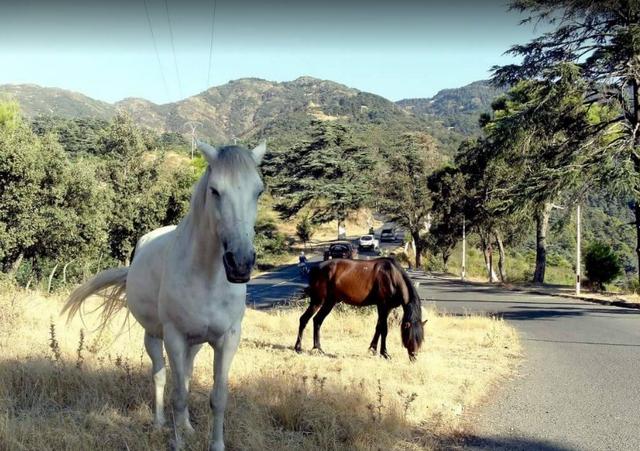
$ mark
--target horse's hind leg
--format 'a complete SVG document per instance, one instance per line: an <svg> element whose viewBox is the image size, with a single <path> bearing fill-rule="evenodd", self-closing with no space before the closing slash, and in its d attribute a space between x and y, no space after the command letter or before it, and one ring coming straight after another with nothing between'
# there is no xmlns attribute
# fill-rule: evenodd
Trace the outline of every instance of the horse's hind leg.
<svg viewBox="0 0 640 451"><path fill-rule="evenodd" d="M302 340L303 332L310 318L314 316L320 308L322 304L321 302L317 302L313 299L311 299L310 304L306 311L301 315L299 322L299 330L297 340L294 348L296 352L302 352Z"/></svg>
<svg viewBox="0 0 640 451"><path fill-rule="evenodd" d="M165 424L164 409L164 391L166 380L166 370L163 355L163 344L162 339L152 336L145 332L144 342L146 350L152 361L152 375L154 383L154 389L155 393L154 406L155 411L154 424L158 429Z"/></svg>
<svg viewBox="0 0 640 451"><path fill-rule="evenodd" d="M335 304L336 303L332 300L325 301L317 315L313 318L314 326L314 344L313 348L321 352L322 352L320 341L320 329L323 322L326 317L331 311Z"/></svg>

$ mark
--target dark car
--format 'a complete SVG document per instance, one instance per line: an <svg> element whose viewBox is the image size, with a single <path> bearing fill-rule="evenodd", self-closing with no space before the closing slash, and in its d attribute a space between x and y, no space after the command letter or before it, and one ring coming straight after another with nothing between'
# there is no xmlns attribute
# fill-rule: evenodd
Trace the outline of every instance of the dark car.
<svg viewBox="0 0 640 451"><path fill-rule="evenodd" d="M393 228L386 228L381 230L380 241L395 241L396 237L396 234Z"/></svg>
<svg viewBox="0 0 640 451"><path fill-rule="evenodd" d="M324 261L331 259L338 258L344 258L351 259L355 258L357 253L353 245L349 242L338 242L330 245L328 249L325 250L324 255Z"/></svg>

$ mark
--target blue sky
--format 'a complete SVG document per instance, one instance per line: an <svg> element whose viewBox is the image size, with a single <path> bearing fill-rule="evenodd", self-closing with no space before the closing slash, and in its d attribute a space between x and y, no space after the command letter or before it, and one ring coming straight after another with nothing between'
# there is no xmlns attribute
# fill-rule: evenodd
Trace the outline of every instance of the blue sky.
<svg viewBox="0 0 640 451"><path fill-rule="evenodd" d="M208 74L213 0L182 1L146 0L155 40L151 36L143 0L113 0L109 2L74 1L50 2L25 0L17 5L3 5L0 17L0 83L33 83L78 91L95 98L111 102L127 97L143 97L158 103L173 101L205 90L208 85L219 85L240 77L256 77L277 81L291 80L303 75L332 80L395 100L410 97L430 97L440 89L457 87L488 76L491 65L510 63L512 58L501 54L512 44L527 41L541 30L519 25L520 15L508 11L504 1L413 1L409 0L367 1L353 0L312 2L288 0L216 0L212 66ZM175 60L171 44L168 16L171 22ZM154 41L158 49L160 63L154 49Z"/></svg>

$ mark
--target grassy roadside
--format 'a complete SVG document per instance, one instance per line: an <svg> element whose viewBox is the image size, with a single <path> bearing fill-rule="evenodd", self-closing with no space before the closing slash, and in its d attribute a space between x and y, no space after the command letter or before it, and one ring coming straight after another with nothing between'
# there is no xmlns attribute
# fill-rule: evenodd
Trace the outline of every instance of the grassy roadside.
<svg viewBox="0 0 640 451"><path fill-rule="evenodd" d="M389 350L394 359L388 362L365 352L375 325L375 312L368 310L339 309L328 318L323 329L324 356L292 352L300 309L266 312L248 311L243 326L243 339L231 371L231 394L226 425L229 450L432 449L463 434L463 413L480 402L495 383L513 372L521 350L516 332L501 320L474 316L444 316L429 310L425 346L416 363L411 365L400 343L397 319L390 324ZM170 438L170 430L155 432L151 426L151 384L148 359L143 350L141 329L134 323L115 339L123 316L102 337L86 332L81 340L82 321L77 319L67 326L58 314L63 299L10 289L0 293L0 425L0 449L164 449ZM197 358L190 404L197 432L190 442L190 449L204 449L209 421L208 394L211 383L212 352L205 348ZM308 333L303 344L308 351L311 338Z"/></svg>

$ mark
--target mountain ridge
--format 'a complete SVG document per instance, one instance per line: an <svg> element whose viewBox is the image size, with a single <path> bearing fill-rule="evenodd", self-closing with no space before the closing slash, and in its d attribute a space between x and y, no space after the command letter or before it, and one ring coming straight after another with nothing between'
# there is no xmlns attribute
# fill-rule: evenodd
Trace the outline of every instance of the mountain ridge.
<svg viewBox="0 0 640 451"><path fill-rule="evenodd" d="M395 102L374 93L367 92L333 81L307 76L301 76L293 80L276 82L254 77L236 79L174 102L159 104L140 97L128 97L112 103L97 100L78 92L54 87L44 87L33 84L14 84L0 85L0 97L13 98L19 103L26 117L49 115L71 118L87 117L109 119L120 110L126 111L141 125L160 132L185 132L184 123L188 121L200 122L199 134L219 142L252 135L275 120L285 120L291 116L305 115L320 120L345 119L370 123L380 123L386 120L403 123L407 129L424 129L429 132L435 128L435 134L444 134L446 129L460 135L451 139L456 142L465 136L477 133L477 115L489 109L491 97L497 92L484 81L477 81L463 87L443 90L430 98L403 99Z"/></svg>

